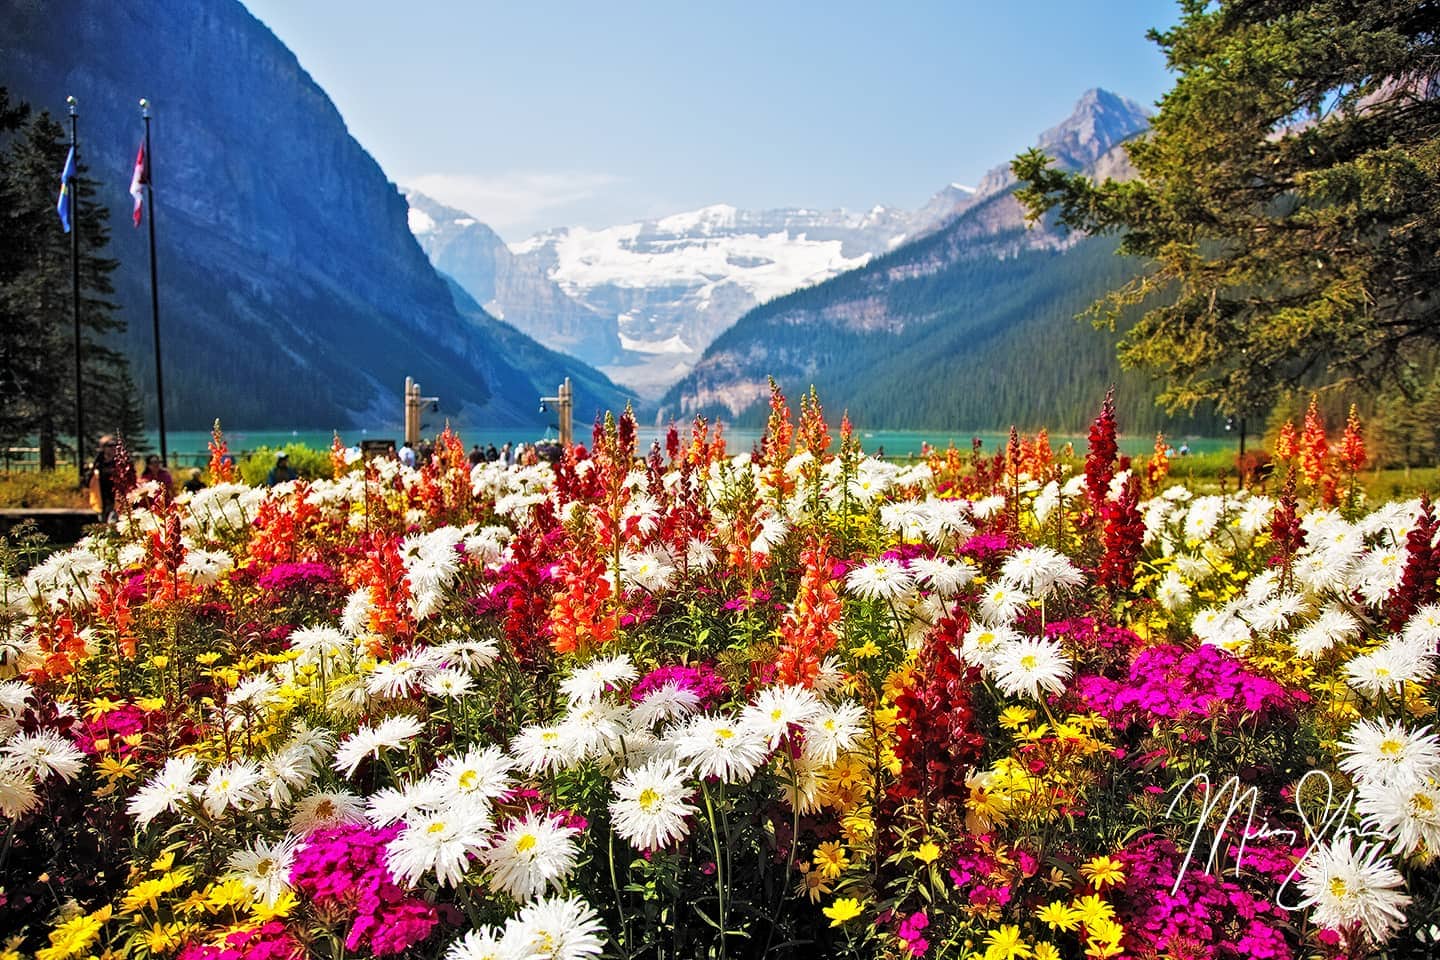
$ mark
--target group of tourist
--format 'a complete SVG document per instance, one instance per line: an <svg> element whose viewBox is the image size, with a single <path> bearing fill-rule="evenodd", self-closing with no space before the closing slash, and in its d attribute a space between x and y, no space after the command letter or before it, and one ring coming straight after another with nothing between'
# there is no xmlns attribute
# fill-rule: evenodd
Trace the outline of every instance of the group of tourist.
<svg viewBox="0 0 1440 960"><path fill-rule="evenodd" d="M115 507L115 478L118 461L116 456L118 447L115 437L107 434L99 439L96 455L86 476L92 507L107 521L113 518ZM168 498L176 493L176 484L173 476L158 455L150 454L145 458L143 470L136 476L139 483L153 483L157 488L152 495L158 498ZM205 487L200 468L192 468L180 488L193 493Z"/></svg>

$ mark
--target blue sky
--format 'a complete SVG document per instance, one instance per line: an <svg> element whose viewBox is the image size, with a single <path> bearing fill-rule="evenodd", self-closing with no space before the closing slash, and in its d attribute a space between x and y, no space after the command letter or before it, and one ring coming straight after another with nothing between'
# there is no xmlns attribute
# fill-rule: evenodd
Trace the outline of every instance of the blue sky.
<svg viewBox="0 0 1440 960"><path fill-rule="evenodd" d="M787 206L865 210L877 203L913 209L950 181L972 184L1067 114L1083 90L1098 85L1150 105L1172 84L1162 57L1144 32L1176 20L1177 7L1159 0L1036 0L1028 3L922 2L892 4L832 2L505 3L452 0L243 0L251 11L271 28L333 99L353 133L397 183L414 184L487 222L512 243L552 225L604 226L723 202L754 209Z"/></svg>

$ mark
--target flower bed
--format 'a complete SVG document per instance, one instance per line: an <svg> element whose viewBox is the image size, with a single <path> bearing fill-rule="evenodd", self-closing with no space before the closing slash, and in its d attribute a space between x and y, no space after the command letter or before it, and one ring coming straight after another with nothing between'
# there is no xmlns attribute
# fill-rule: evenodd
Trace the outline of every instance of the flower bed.
<svg viewBox="0 0 1440 960"><path fill-rule="evenodd" d="M999 455L941 450L908 467L865 458L846 425L834 443L812 392L795 423L778 391L761 448L735 457L703 422L640 460L629 415L597 425L590 445L551 467L468 466L463 445L448 433L428 466L347 463L337 440L333 479L258 488L222 481L170 504L137 489L113 529L5 578L0 691L0 923L6 956L223 958L860 956L1012 958L1430 956L1440 931L1435 854L1440 848L1440 740L1431 732L1440 613L1436 516L1427 500L1367 507L1311 446L1277 496L1197 496L1166 481L1163 456L1142 473L1117 460L1109 405L1094 424L1089 457L1072 471L1043 440L1015 437Z"/></svg>

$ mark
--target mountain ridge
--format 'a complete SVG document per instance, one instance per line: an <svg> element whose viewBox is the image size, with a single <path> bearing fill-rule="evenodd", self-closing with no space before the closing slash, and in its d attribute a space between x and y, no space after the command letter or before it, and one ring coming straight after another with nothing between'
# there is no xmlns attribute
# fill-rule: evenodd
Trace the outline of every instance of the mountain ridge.
<svg viewBox="0 0 1440 960"><path fill-rule="evenodd" d="M558 227L508 245L508 259L495 245L499 238L470 211L448 210L416 234L437 266L456 277L475 299L550 346L575 354L647 395L658 396L693 369L711 343L746 313L785 295L853 270L941 230L969 209L986 209L987 215L969 221L981 233L994 233L1024 224L1017 207L988 205L1014 184L1006 164L990 170L975 187L948 183L914 213L877 205L863 212L795 207L751 212L722 202L665 216L602 228ZM1098 87L1083 92L1069 116L1037 135L1036 143L1057 153L1062 164L1074 168L1093 162L1145 125L1149 112L1134 102ZM473 264L465 263L464 244L439 235L446 219L473 233ZM587 325L584 337L544 319L561 299L573 315L567 320ZM533 286L500 290L496 278L520 269ZM1047 243L1067 242L1047 235Z"/></svg>
<svg viewBox="0 0 1440 960"><path fill-rule="evenodd" d="M543 422L507 401L496 406L493 375L515 384L536 377L547 391L565 374L560 366L525 372L507 363L498 344L456 309L451 292L409 232L409 206L372 156L352 137L338 109L286 46L236 0L197 4L176 0L139 0L124 4L76 0L57 18L49 5L25 0L2 0L0 9L0 82L38 111L61 112L65 93L79 98L81 158L111 213L111 254L121 262L114 278L127 331L118 344L131 359L136 382L147 392L154 375L145 230L130 229L128 184L142 127L135 99L144 94L154 103L152 163L168 426L204 430L216 416L232 427L345 427L400 422L403 379L413 375L452 417L490 422L499 415L518 426Z"/></svg>

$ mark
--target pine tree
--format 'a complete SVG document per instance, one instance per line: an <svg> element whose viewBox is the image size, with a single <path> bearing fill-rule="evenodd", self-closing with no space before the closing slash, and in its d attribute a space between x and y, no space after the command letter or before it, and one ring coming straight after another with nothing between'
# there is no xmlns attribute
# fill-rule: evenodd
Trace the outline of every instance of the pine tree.
<svg viewBox="0 0 1440 960"><path fill-rule="evenodd" d="M0 443L37 438L42 467L53 467L60 436L74 431L74 333L69 237L62 229L55 210L60 175L68 148L62 127L46 112L29 118L26 106L10 107L7 94L0 90L0 134L11 134L0 153L0 202L7 241L0 259L0 314L4 321L0 342ZM84 164L78 167L73 213L74 227L79 233L83 391L86 406L115 420L123 404L118 398L130 382L125 358L108 343L124 327L112 298L115 261L103 255L109 241L108 210L95 199L95 184L84 176ZM95 437L110 428L94 418L87 420L87 448L93 449Z"/></svg>
<svg viewBox="0 0 1440 960"><path fill-rule="evenodd" d="M1035 217L1058 207L1061 223L1089 232L1122 231L1121 251L1147 259L1154 269L1116 290L1101 310L1143 302L1150 308L1121 344L1122 360L1158 372L1167 382L1162 399L1174 410L1212 399L1229 413L1260 412L1290 384L1355 383L1406 388L1423 381L1440 338L1440 93L1436 70L1440 49L1436 4L1399 0L1181 0L1182 21L1170 31L1151 32L1178 78L1153 120L1151 133L1127 146L1139 180L1100 183L1051 169L1044 154L1031 150L1011 165L1024 185L1017 195Z"/></svg>

